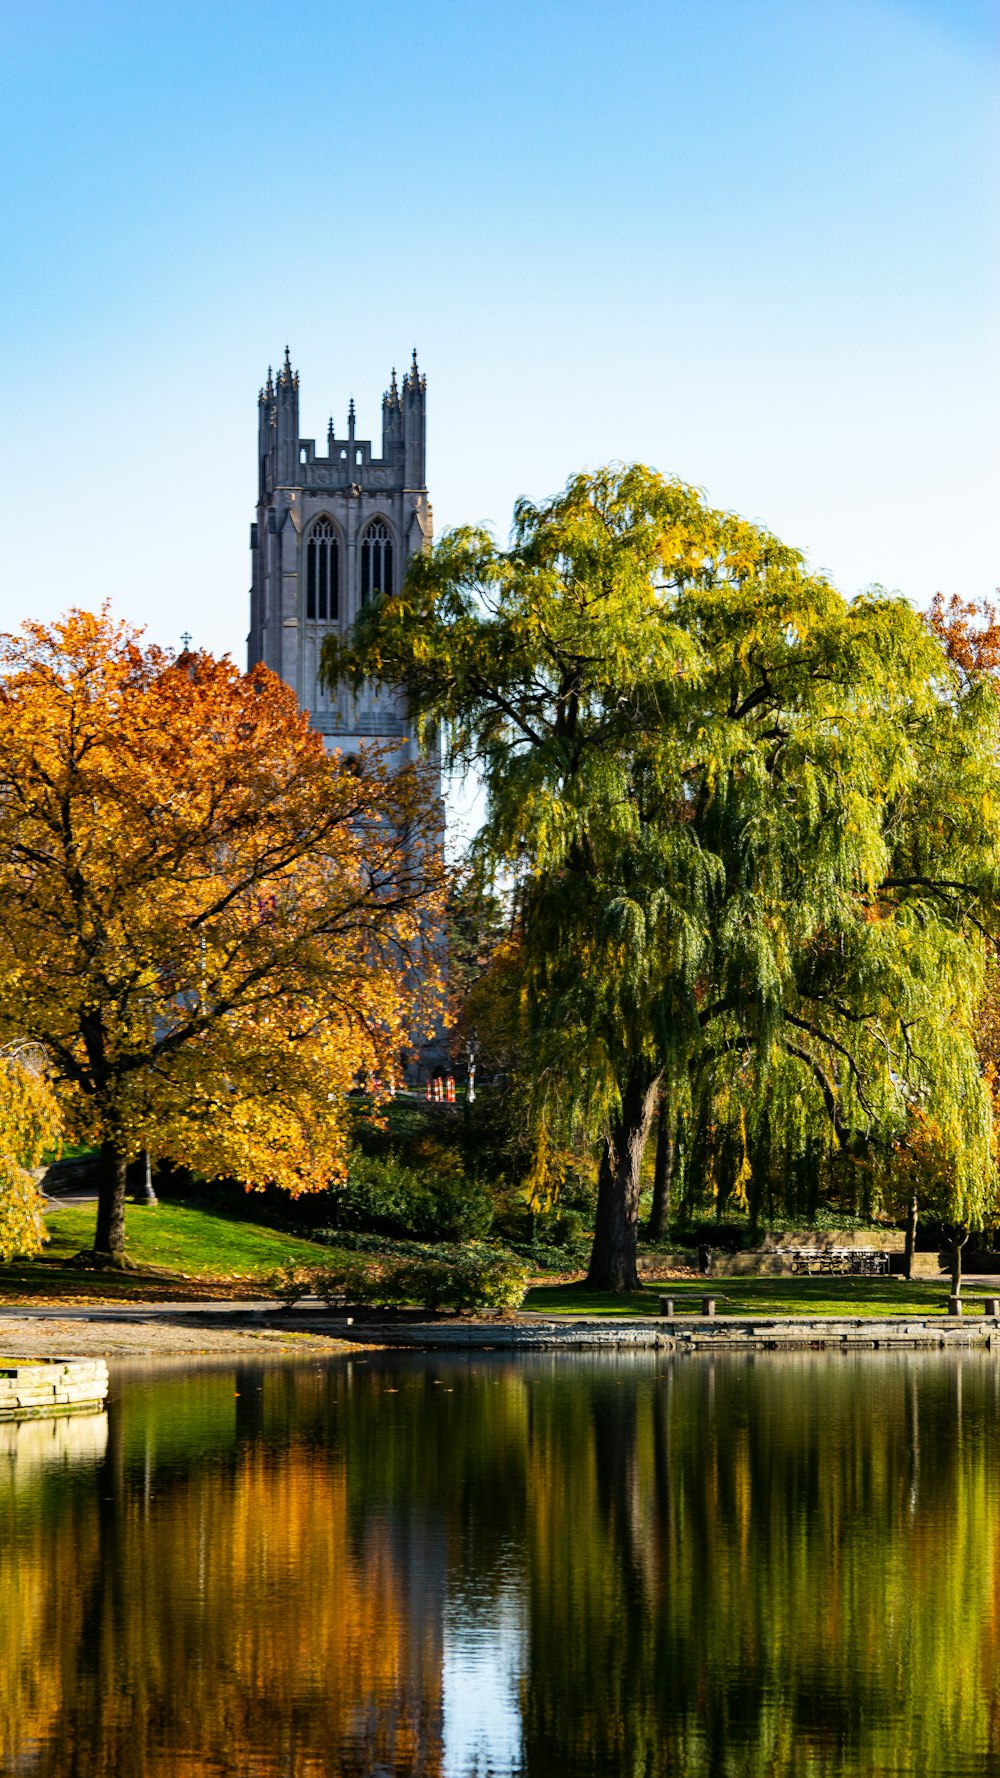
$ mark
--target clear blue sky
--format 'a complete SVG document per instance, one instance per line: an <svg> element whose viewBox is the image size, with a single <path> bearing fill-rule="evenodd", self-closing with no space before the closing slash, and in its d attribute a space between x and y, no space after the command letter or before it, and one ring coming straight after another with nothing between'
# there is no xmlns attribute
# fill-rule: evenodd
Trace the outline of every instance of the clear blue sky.
<svg viewBox="0 0 1000 1778"><path fill-rule="evenodd" d="M243 657L258 385L288 339L302 379L302 432L322 436L331 407L341 425L353 392L362 434L376 433L387 375L417 344L429 384L429 466L437 527L485 518L505 532L515 496L552 493L576 467L636 457L704 486L713 501L764 520L851 593L877 579L924 604L937 588L988 597L998 582L997 172L998 20L996 0L554 0L296 1L1 0L3 227L0 310L7 365L0 486L4 540L0 624L108 598L168 644L189 628L198 643Z"/></svg>

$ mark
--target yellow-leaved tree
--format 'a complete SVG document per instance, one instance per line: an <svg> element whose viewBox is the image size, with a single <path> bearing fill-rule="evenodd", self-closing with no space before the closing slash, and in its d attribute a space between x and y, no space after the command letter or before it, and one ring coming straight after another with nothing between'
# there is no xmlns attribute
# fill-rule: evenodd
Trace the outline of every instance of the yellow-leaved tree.
<svg viewBox="0 0 1000 1778"><path fill-rule="evenodd" d="M345 1169L345 1095L360 1071L388 1072L434 1017L442 866L435 787L418 768L396 769L383 749L365 748L348 760L326 752L288 687L262 666L242 675L231 662L200 653L171 657L110 616L75 610L51 626L34 623L0 639L0 1035L40 1040L51 1059L69 1135L101 1144L102 1162L95 1253L123 1258L126 1165L142 1149L208 1177L235 1176L251 1188L274 1182L294 1193L321 1187Z"/></svg>
<svg viewBox="0 0 1000 1778"><path fill-rule="evenodd" d="M47 1056L37 1043L13 1042L0 1049L0 1260L6 1263L17 1255L32 1256L38 1253L46 1237L43 1224L44 1201L30 1170L39 1166L46 1151L59 1141L61 1123L58 1104L51 1082Z"/></svg>

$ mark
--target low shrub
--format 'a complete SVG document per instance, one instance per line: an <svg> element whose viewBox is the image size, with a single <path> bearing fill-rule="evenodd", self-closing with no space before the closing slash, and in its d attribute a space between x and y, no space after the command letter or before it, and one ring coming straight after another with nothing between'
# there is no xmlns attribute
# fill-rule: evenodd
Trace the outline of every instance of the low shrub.
<svg viewBox="0 0 1000 1778"><path fill-rule="evenodd" d="M501 1249L468 1245L457 1249L447 1258L429 1257L400 1265L397 1285L406 1301L417 1301L432 1309L467 1310L506 1310L518 1308L525 1294L530 1274L528 1269L520 1260Z"/></svg>
<svg viewBox="0 0 1000 1778"><path fill-rule="evenodd" d="M470 1245L446 1249L415 1249L407 1254L366 1254L342 1251L318 1267L285 1266L271 1282L272 1293L289 1306L307 1295L317 1295L331 1307L347 1306L397 1308L413 1305L454 1312L516 1309L523 1299L530 1275L527 1266L501 1248Z"/></svg>
<svg viewBox="0 0 1000 1778"><path fill-rule="evenodd" d="M313 1293L316 1272L314 1268L288 1263L278 1269L268 1280L269 1292L290 1308L303 1298Z"/></svg>

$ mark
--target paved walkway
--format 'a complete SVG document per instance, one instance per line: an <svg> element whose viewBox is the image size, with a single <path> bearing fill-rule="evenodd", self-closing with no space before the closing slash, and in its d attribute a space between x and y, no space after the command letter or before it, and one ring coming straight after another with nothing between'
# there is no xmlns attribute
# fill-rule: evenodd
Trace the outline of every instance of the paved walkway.
<svg viewBox="0 0 1000 1778"><path fill-rule="evenodd" d="M333 1324L320 1325L318 1314L310 1326L298 1318L294 1326L275 1302L185 1301L168 1303L88 1304L51 1305L9 1304L0 1305L0 1354L9 1359L99 1355L110 1359L167 1360L211 1358L239 1360L335 1356L348 1350Z"/></svg>

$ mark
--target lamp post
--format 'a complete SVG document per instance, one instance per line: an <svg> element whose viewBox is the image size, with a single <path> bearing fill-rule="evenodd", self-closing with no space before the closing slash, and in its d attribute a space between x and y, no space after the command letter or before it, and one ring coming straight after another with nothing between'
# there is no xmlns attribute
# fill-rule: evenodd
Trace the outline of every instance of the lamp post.
<svg viewBox="0 0 1000 1778"><path fill-rule="evenodd" d="M129 1164L128 1173L128 1182L131 1188L131 1199L134 1204L150 1207L156 1207L158 1201L153 1184L150 1157L148 1151L143 1150L138 1159Z"/></svg>
<svg viewBox="0 0 1000 1778"><path fill-rule="evenodd" d="M466 1102L469 1106L475 1102L475 1085L476 1063L480 1045L474 1027L470 1032L465 1045L468 1074L468 1081Z"/></svg>

